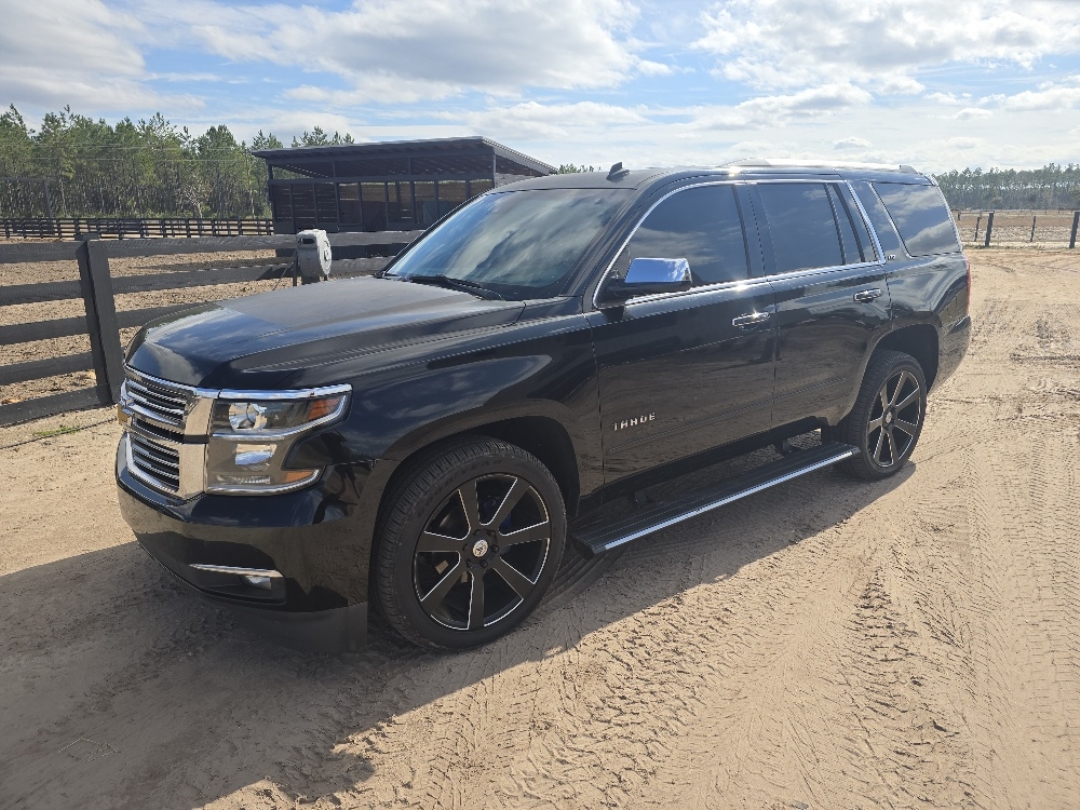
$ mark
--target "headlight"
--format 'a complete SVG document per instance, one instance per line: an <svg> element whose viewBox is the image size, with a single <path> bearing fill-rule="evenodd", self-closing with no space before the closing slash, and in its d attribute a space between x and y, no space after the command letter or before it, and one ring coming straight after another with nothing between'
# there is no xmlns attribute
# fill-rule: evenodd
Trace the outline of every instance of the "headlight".
<svg viewBox="0 0 1080 810"><path fill-rule="evenodd" d="M322 469L284 470L285 459L295 440L315 427L338 419L344 413L350 388L346 385L330 388L273 395L222 391L214 404L211 421L211 433L206 454L206 492L223 494L272 494L299 488L316 480Z"/></svg>

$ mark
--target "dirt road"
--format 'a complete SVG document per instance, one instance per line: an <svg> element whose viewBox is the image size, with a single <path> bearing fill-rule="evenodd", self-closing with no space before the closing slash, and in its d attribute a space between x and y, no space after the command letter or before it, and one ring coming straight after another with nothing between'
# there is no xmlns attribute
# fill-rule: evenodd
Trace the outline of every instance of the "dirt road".
<svg viewBox="0 0 1080 810"><path fill-rule="evenodd" d="M909 467L886 484L856 484L826 470L648 539L592 568L578 564L535 619L503 641L475 652L444 657L415 652L376 628L371 650L353 660L303 655L275 647L170 582L138 548L116 512L110 463L117 432L112 423L0 450L0 464L8 473L0 509L0 808L556 807L695 808L1073 808L1080 803L1080 257L1075 252L974 250L976 336L961 372L933 395L926 430ZM0 447L62 422L86 424L109 416L99 411L0 432Z"/></svg>

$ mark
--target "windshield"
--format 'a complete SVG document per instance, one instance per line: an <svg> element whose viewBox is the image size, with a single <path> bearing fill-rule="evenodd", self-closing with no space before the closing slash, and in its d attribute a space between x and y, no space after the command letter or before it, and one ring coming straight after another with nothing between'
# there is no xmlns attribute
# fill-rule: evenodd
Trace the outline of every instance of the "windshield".
<svg viewBox="0 0 1080 810"><path fill-rule="evenodd" d="M462 207L401 257L386 273L386 277L407 279L439 276L484 287L508 299L544 298L556 295L591 243L611 220L620 204L627 199L626 191L611 189L538 189L489 193Z"/></svg>

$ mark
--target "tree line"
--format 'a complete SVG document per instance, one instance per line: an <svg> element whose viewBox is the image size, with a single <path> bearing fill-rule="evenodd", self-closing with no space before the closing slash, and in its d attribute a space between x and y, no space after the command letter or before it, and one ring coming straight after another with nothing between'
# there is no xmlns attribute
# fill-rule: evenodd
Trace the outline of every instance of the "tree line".
<svg viewBox="0 0 1080 810"><path fill-rule="evenodd" d="M269 216L265 163L251 155L252 150L284 147L279 138L261 131L249 143L237 140L226 126L211 126L203 135L193 136L186 127L175 126L159 113L147 120L123 119L114 125L72 112L70 107L45 115L40 129L30 129L14 104L0 116L0 216L27 217L165 217L170 216L220 218ZM293 147L354 143L351 134L327 133L317 126L291 141Z"/></svg>
<svg viewBox="0 0 1080 810"><path fill-rule="evenodd" d="M952 209L1075 209L1080 207L1080 165L1070 163L1064 166L1052 163L1038 169L1030 170L994 169L984 172L980 168L949 171L935 176Z"/></svg>
<svg viewBox="0 0 1080 810"><path fill-rule="evenodd" d="M198 137L166 120L160 113L136 123L127 117L114 125L72 112L70 107L45 115L40 129L31 129L14 105L0 116L0 216L27 217L97 217L106 216L155 217L269 217L265 163L251 155L253 150L284 147L279 138L261 131L249 143L237 140L226 126L214 126ZM1050 164L1036 170L962 169L936 175L952 209L1080 208L1080 164ZM293 147L354 143L351 134L328 133L316 126L291 142ZM570 163L559 166L560 173L591 171L594 167Z"/></svg>

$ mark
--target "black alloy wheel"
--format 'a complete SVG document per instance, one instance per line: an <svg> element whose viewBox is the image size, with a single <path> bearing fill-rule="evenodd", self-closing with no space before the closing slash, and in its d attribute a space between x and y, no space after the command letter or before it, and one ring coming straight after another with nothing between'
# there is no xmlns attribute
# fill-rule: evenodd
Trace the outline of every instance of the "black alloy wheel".
<svg viewBox="0 0 1080 810"><path fill-rule="evenodd" d="M566 521L561 492L546 468L530 454L513 445L492 439L474 438L445 448L417 470L396 490L396 500L382 524L377 555L376 588L381 611L396 630L415 643L434 648L463 648L485 643L511 630L532 611L549 585L562 556Z"/></svg>
<svg viewBox="0 0 1080 810"><path fill-rule="evenodd" d="M840 441L856 446L860 452L841 465L841 469L856 477L867 480L879 480L897 473L914 450L924 424L927 388L922 368L914 358L902 352L886 350L876 353L869 364L858 396L851 413L835 428L827 433Z"/></svg>
<svg viewBox="0 0 1080 810"><path fill-rule="evenodd" d="M551 523L546 505L535 489L522 478L510 475L488 475L468 480L456 489L436 510L417 542L413 563L415 594L428 617L439 624L455 630L480 630L506 618L523 603L536 586L547 560L550 545Z"/></svg>
<svg viewBox="0 0 1080 810"><path fill-rule="evenodd" d="M873 404L872 415L867 424L867 448L872 447L871 458L879 468L888 469L906 457L919 432L922 420L922 390L918 381L910 371L901 369L890 376L879 390L877 401Z"/></svg>

